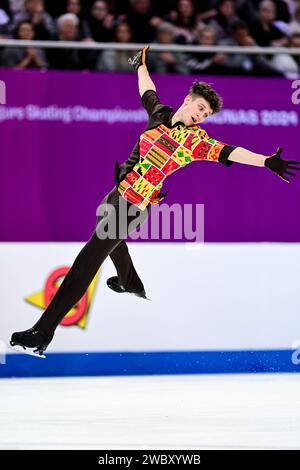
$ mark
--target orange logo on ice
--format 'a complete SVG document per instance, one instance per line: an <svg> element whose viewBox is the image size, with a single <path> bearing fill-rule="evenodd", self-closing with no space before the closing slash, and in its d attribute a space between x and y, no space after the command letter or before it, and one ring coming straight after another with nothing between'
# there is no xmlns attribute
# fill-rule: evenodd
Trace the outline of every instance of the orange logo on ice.
<svg viewBox="0 0 300 470"><path fill-rule="evenodd" d="M62 278L66 276L70 268L68 267L60 267L51 272L51 273L46 280L44 290L37 292L24 299L28 302L44 310L49 304L59 288L63 280ZM60 325L67 326L75 325L81 328L85 328L86 326L89 310L96 286L98 280L99 272L98 272L86 292L73 308L70 310L60 323Z"/></svg>

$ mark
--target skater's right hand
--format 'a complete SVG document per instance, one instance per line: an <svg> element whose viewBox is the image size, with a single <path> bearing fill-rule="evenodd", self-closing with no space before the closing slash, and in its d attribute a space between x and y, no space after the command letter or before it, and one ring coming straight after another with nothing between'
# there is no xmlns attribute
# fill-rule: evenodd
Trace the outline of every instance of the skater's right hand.
<svg viewBox="0 0 300 470"><path fill-rule="evenodd" d="M147 52L150 47L149 45L136 53L133 57L128 59L129 64L132 66L136 72L141 65L146 65L146 58Z"/></svg>

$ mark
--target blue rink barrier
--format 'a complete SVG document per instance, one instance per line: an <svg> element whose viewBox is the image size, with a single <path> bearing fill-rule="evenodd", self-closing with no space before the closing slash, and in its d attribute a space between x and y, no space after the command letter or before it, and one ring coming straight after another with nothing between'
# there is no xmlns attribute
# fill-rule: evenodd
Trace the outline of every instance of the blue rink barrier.
<svg viewBox="0 0 300 470"><path fill-rule="evenodd" d="M259 373L282 372L300 372L300 353L294 350L257 350L253 351L208 351L152 352L118 352L111 353L103 352L81 353L48 353L45 360L22 354L6 354L6 364L0 364L0 377L26 377L91 376L136 375L171 374L201 374L224 373Z"/></svg>

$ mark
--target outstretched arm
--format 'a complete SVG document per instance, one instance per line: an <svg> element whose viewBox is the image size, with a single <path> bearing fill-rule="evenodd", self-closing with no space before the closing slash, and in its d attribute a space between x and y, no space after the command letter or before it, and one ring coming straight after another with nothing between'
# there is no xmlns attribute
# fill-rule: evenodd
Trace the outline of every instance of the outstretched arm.
<svg viewBox="0 0 300 470"><path fill-rule="evenodd" d="M288 170L299 170L299 167L295 166L300 163L297 161L282 160L281 157L282 148L278 148L276 153L270 156L267 156L260 154L255 153L241 147L237 147L229 154L228 160L244 164L247 164L262 167L266 167L273 171L285 181L290 182L286 175L296 176L296 174Z"/></svg>
<svg viewBox="0 0 300 470"><path fill-rule="evenodd" d="M228 160L236 162L243 164L245 164L262 167L265 166L265 161L268 157L264 155L252 152L242 147L236 147L230 154L228 158Z"/></svg>
<svg viewBox="0 0 300 470"><path fill-rule="evenodd" d="M287 176L297 176L294 172L300 169L298 161L284 160L281 158L282 148L278 148L276 153L269 156L255 153L241 147L232 146L216 140L209 137L204 129L199 129L198 134L199 140L193 148L192 157L196 160L206 160L217 161L227 166L231 166L234 162L268 168L286 182L290 182Z"/></svg>

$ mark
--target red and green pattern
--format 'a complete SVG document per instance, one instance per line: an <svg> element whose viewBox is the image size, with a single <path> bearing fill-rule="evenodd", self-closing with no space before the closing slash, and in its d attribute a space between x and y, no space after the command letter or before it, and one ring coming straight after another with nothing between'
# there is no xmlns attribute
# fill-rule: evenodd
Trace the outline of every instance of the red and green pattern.
<svg viewBox="0 0 300 470"><path fill-rule="evenodd" d="M154 186L156 187L165 177L166 175L161 171L153 165L150 166L150 167L143 176L148 181Z"/></svg>
<svg viewBox="0 0 300 470"><path fill-rule="evenodd" d="M140 174L133 170L131 172L126 175L125 180L129 182L131 184L129 185L133 185L140 177Z"/></svg>
<svg viewBox="0 0 300 470"><path fill-rule="evenodd" d="M155 143L155 147L159 150L163 151L166 154L170 156L173 155L176 150L180 144L172 139L169 135L162 135Z"/></svg>
<svg viewBox="0 0 300 470"><path fill-rule="evenodd" d="M166 163L162 168L161 171L166 175L168 175L172 173L177 169L180 168L180 164L176 162L176 161L171 158L169 158L169 159Z"/></svg>
<svg viewBox="0 0 300 470"><path fill-rule="evenodd" d="M147 157L147 161L155 165L159 168L160 168L165 164L168 159L168 155L164 153L161 149L157 149L159 148L153 146L148 152Z"/></svg>
<svg viewBox="0 0 300 470"><path fill-rule="evenodd" d="M145 131L140 137L139 145L140 157L139 162L134 165L133 170L126 175L125 179L120 182L117 186L118 190L123 197L131 203L137 206L144 211L149 203L154 204L161 201L164 196L159 194L166 177L175 171L193 161L205 160L218 161L222 149L225 145L224 143L208 137L206 131L196 126L187 127L181 124L171 129L162 124L156 128Z"/></svg>

